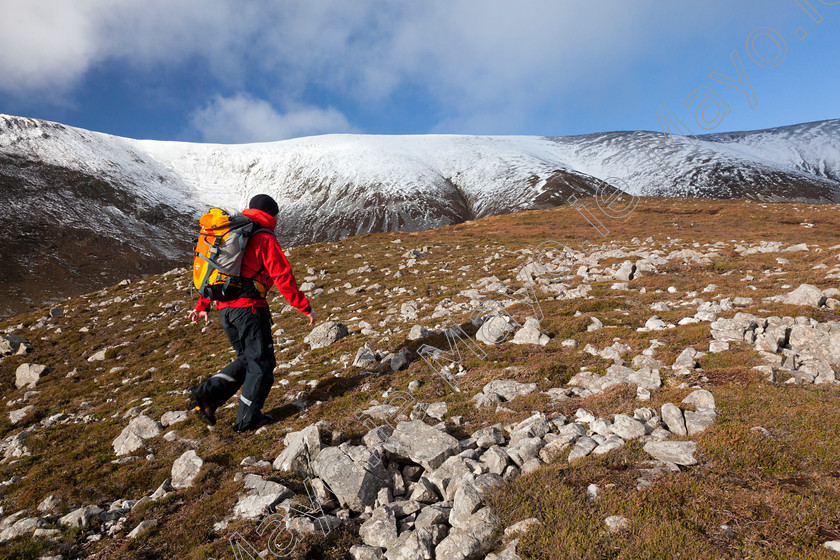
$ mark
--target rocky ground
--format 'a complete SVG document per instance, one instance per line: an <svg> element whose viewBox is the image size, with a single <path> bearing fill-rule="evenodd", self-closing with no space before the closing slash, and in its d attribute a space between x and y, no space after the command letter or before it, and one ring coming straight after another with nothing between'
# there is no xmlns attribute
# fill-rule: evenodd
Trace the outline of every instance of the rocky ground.
<svg viewBox="0 0 840 560"><path fill-rule="evenodd" d="M839 290L833 286L840 273L835 206L657 199L645 199L628 219L609 221L611 233L603 239L574 209L527 212L411 234L377 234L292 249L289 256L322 321L314 330L280 298L273 301L278 368L266 408L279 422L244 436L232 432L235 400L219 411L220 423L210 430L187 411L186 388L226 364L232 355L219 325L193 326L185 317L193 304L187 268L121 284L0 323L0 385L8 411L0 421L0 556L11 558L313 558L394 559L539 558L835 558L840 550L840 474L836 467L840 353Z"/></svg>

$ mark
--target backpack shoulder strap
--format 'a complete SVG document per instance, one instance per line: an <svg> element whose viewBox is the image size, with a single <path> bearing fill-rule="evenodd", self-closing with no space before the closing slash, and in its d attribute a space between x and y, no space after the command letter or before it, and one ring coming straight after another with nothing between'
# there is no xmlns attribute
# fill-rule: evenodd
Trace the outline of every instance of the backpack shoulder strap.
<svg viewBox="0 0 840 560"><path fill-rule="evenodd" d="M276 239L276 235L274 231L270 229L262 227L255 227L255 228L250 231L248 237L251 238L261 233L265 233L270 235ZM259 224L254 225L257 226Z"/></svg>

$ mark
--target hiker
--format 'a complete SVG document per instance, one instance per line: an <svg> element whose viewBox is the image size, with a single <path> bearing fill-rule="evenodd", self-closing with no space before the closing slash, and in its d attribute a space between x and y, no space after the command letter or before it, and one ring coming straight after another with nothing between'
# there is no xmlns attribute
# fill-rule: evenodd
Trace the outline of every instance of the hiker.
<svg viewBox="0 0 840 560"><path fill-rule="evenodd" d="M273 371L276 365L271 327L273 323L267 301L254 292L242 297L228 301L216 301L221 324L237 355L236 359L201 385L190 388L191 404L203 421L212 426L216 423L215 410L242 388L234 430L238 432L253 430L273 422L273 418L260 412L273 383ZM299 290L290 265L273 233L279 208L277 204L269 195L259 194L250 199L249 206L242 214L269 231L261 230L251 236L243 252L241 276L252 279L265 287L266 293L274 284L291 305L309 317L309 325L315 325L316 316L305 295ZM203 319L207 323L211 300L201 296L195 308L189 315L189 319L196 323Z"/></svg>

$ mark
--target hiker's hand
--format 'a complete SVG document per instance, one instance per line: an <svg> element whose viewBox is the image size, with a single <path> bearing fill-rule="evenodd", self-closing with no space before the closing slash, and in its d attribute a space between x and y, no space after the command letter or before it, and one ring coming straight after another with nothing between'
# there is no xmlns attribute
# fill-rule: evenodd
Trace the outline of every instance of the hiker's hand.
<svg viewBox="0 0 840 560"><path fill-rule="evenodd" d="M209 317L207 311L200 311L194 310L189 313L189 318L193 323L198 323L200 319L203 319L206 324L209 320Z"/></svg>
<svg viewBox="0 0 840 560"><path fill-rule="evenodd" d="M314 309L311 309L309 315L309 325L311 326L315 324L316 320L316 315Z"/></svg>

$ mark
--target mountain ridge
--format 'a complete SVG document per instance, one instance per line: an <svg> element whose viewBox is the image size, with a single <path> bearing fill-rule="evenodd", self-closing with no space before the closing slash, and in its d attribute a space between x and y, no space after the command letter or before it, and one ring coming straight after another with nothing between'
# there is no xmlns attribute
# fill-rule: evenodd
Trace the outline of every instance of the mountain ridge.
<svg viewBox="0 0 840 560"><path fill-rule="evenodd" d="M605 181L630 195L752 199L768 201L840 202L840 120L819 121L759 131L704 135L694 144L682 137L665 144L662 133L643 133L654 141L654 148L640 143L638 132L612 132L570 137L427 135L398 136L341 134L244 145L198 144L125 138L31 118L0 115L0 203L11 210L12 219L0 227L0 236L19 240L22 228L29 236L4 247L2 257L7 264L0 280L11 286L9 299L0 303L0 314L22 310L31 302L79 293L122 279L184 265L189 260L197 215L210 206L242 208L252 195L263 192L275 197L280 207L277 234L284 247L338 239L378 231L418 231L500 214L555 207L596 194ZM33 280L47 274L56 280L52 286L35 286ZM32 255L54 264L50 269L32 265ZM75 262L87 261L91 273L80 274ZM110 250L109 240L122 240L126 247ZM61 249L53 240L65 237Z"/></svg>

